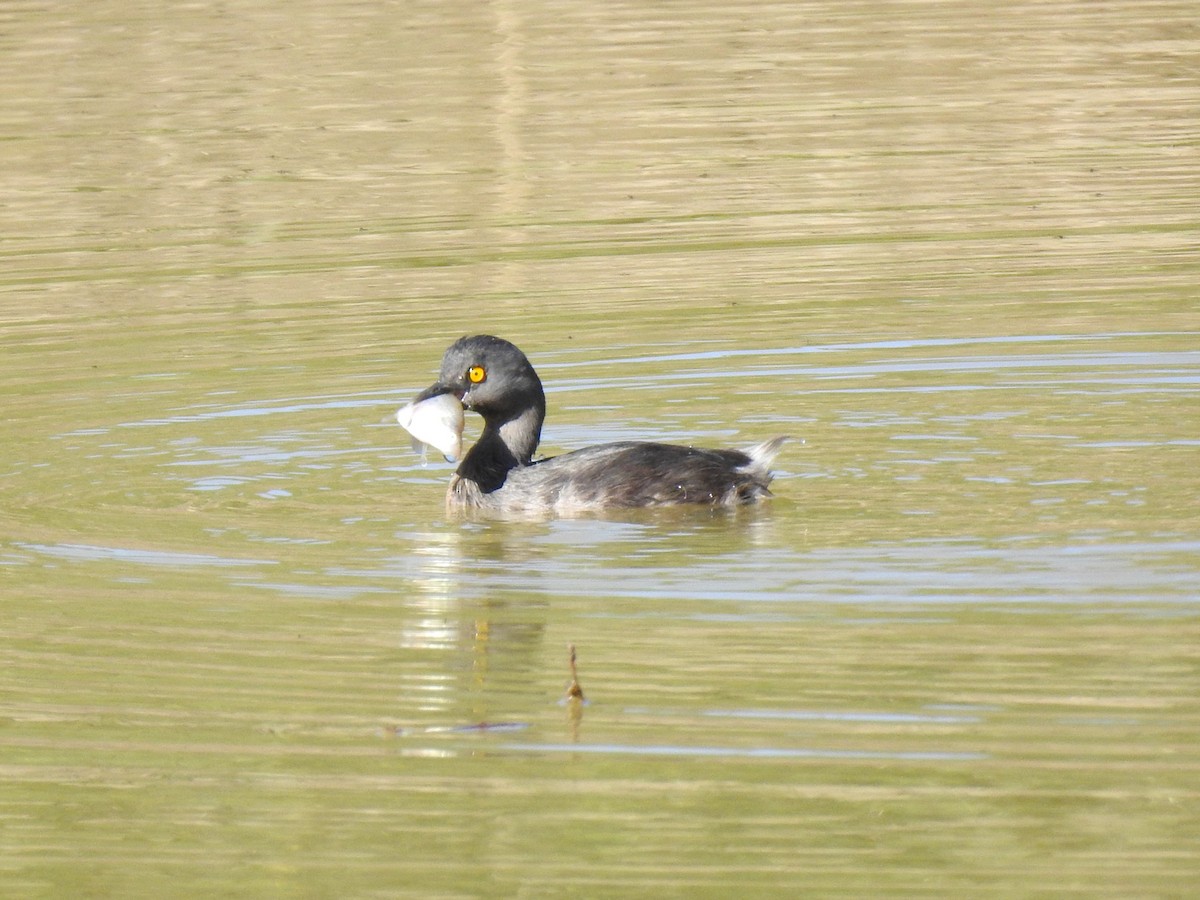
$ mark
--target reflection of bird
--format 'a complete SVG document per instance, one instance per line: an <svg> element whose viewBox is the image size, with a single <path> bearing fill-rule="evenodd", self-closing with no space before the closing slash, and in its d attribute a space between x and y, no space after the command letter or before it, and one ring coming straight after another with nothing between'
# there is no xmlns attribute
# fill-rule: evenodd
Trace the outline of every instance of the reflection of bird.
<svg viewBox="0 0 1200 900"><path fill-rule="evenodd" d="M622 442L593 446L548 459L533 461L546 411L542 382L524 354L515 345L496 337L481 335L459 339L444 352L439 379L413 402L420 402L444 394L454 394L466 408L482 415L485 427L477 443L468 451L451 482L447 498L450 505L501 510L566 513L617 507L642 507L690 504L728 507L769 497L770 464L786 438L780 436L746 451L712 449L648 442Z"/></svg>

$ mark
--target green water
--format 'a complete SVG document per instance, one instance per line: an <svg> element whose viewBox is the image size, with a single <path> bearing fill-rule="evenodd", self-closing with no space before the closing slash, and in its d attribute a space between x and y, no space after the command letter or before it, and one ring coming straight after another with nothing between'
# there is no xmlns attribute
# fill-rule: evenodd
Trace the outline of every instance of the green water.
<svg viewBox="0 0 1200 900"><path fill-rule="evenodd" d="M1200 876L1194 837L1200 830L1200 539L1200 364L1196 192L1197 33L1190 4L782 4L669 7L444 3L405 9L337 3L179 8L132 3L69 11L29 4L4 15L4 200L0 207L0 429L0 892L7 896L602 897L633 896L1187 896ZM736 446L790 433L770 506L728 514L669 511L535 522L446 519L441 502L451 467L415 458L392 413L432 379L446 343L467 332L498 332L526 350L548 387L545 453L630 437ZM568 643L577 646L585 706L566 703Z"/></svg>

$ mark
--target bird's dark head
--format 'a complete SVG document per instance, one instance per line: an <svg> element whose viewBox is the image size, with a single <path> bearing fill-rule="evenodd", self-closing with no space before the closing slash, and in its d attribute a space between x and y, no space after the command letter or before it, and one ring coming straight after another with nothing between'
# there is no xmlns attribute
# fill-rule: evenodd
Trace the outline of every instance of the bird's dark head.
<svg viewBox="0 0 1200 900"><path fill-rule="evenodd" d="M443 357L438 381L419 395L418 401L444 393L454 393L466 407L498 425L532 410L536 411L540 422L545 410L544 392L540 379L523 352L510 342L490 335L478 335L460 338L446 350Z"/></svg>

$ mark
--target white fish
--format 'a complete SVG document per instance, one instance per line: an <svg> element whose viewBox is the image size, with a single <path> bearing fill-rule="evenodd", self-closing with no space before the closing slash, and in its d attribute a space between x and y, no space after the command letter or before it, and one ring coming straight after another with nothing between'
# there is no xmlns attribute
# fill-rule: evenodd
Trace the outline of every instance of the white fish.
<svg viewBox="0 0 1200 900"><path fill-rule="evenodd" d="M410 402L396 413L397 422L413 437L412 445L414 450L424 455L426 445L434 447L450 462L455 462L461 454L464 425L464 410L460 401L452 394L446 392L416 403Z"/></svg>

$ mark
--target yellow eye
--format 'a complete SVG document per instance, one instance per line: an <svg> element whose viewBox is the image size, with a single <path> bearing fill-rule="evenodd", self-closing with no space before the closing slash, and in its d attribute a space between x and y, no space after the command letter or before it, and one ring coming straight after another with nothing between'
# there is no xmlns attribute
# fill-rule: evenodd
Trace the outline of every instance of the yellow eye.
<svg viewBox="0 0 1200 900"><path fill-rule="evenodd" d="M472 366L468 371L468 378L472 384L478 384L482 382L486 379L486 372L484 368L480 366Z"/></svg>

